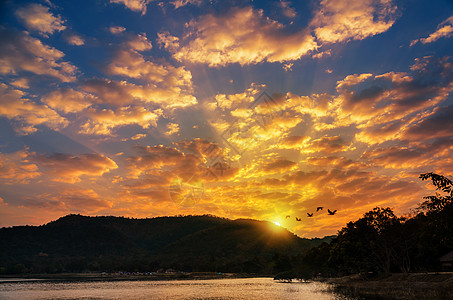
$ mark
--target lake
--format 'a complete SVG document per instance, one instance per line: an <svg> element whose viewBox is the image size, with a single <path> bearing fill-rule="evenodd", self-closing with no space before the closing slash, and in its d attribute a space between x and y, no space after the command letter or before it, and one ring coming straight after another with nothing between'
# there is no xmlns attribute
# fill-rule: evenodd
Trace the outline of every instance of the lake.
<svg viewBox="0 0 453 300"><path fill-rule="evenodd" d="M238 278L233 279L191 280L151 281L58 281L40 280L0 281L0 299L18 299L22 300L35 299L217 299L315 299L319 300L330 299L354 299L333 293L327 284L318 282L304 283L295 282L291 283L279 283L270 278Z"/></svg>

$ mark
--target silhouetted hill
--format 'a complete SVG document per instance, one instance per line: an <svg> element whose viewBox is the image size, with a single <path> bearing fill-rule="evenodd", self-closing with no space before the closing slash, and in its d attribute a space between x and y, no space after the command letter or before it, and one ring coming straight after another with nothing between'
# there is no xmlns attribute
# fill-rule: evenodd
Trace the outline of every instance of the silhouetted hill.
<svg viewBox="0 0 453 300"><path fill-rule="evenodd" d="M290 265L291 258L319 244L321 239L312 240L299 238L285 229L268 222L252 220L231 220L208 215L201 216L163 217L147 219L133 219L118 217L90 217L78 215L69 215L41 226L23 226L0 229L0 273L16 273L25 272L40 273L94 271L154 271L160 268L170 268L187 271L208 271L274 273L286 268Z"/></svg>

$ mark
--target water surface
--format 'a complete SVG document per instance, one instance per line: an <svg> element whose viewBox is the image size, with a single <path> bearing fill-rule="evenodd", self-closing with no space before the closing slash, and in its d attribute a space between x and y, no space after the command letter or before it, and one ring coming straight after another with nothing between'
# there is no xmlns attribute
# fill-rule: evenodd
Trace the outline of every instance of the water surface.
<svg viewBox="0 0 453 300"><path fill-rule="evenodd" d="M0 281L0 299L18 299L22 300L35 299L245 299L315 299L319 300L336 299L350 299L332 292L327 284L317 282L305 283L294 282L290 283L283 283L277 282L270 278L242 278L236 279L190 280L152 281L45 281Z"/></svg>

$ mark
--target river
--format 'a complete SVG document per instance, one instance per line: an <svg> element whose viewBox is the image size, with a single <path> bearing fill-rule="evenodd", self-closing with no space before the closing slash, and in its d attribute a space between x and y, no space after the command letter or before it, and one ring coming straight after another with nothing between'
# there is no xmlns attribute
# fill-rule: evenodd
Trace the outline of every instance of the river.
<svg viewBox="0 0 453 300"><path fill-rule="evenodd" d="M191 280L151 281L64 281L34 280L0 281L0 299L18 299L22 300L37 299L173 299L259 299L315 299L319 300L330 299L352 299L332 292L327 284L317 282L303 283L296 282L290 283L279 283L270 278L238 278L233 279Z"/></svg>

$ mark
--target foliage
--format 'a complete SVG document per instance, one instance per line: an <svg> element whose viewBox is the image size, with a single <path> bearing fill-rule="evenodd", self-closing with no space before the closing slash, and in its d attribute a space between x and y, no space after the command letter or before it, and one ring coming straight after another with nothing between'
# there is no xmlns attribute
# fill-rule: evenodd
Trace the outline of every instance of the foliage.
<svg viewBox="0 0 453 300"><path fill-rule="evenodd" d="M229 220L208 215L196 216L163 217L148 219L134 219L114 217L89 217L78 215L69 215L42 226L23 226L0 229L0 273L45 273L99 271L131 271L149 272L170 268L183 271L210 271L273 274L283 271L291 267L294 256L319 244L319 239L314 240L302 239L282 228L276 231L274 225L267 222L252 220Z"/></svg>
<svg viewBox="0 0 453 300"><path fill-rule="evenodd" d="M442 191L444 195L438 194L431 196L424 197L425 201L420 204L418 214L410 218L397 217L391 209L378 207L364 214L362 218L349 223L339 231L337 238L330 243L317 247L298 257L298 267L313 274L321 274L329 276L344 275L358 273L369 274L395 272L426 271L440 271L439 257L453 249L453 206L452 202L453 190L452 181L444 176L433 173L426 173L419 176L423 180L431 179L436 189Z"/></svg>

